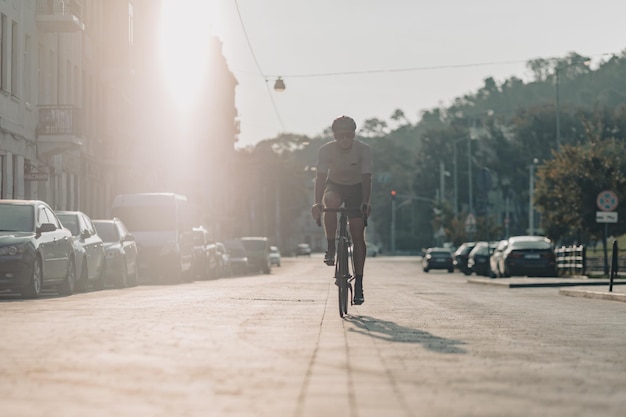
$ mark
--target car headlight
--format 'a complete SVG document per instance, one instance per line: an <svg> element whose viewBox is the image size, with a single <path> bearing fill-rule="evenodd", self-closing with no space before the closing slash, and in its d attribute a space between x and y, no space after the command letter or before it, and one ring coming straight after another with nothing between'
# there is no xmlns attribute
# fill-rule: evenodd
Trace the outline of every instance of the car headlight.
<svg viewBox="0 0 626 417"><path fill-rule="evenodd" d="M25 249L24 245L12 245L8 246L0 247L0 256L15 256L15 255L24 253Z"/></svg>

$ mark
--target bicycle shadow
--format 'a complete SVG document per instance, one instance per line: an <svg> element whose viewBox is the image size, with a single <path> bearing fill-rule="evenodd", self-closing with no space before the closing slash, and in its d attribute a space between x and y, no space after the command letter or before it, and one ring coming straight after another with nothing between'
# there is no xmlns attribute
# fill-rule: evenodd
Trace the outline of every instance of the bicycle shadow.
<svg viewBox="0 0 626 417"><path fill-rule="evenodd" d="M468 351L460 347L466 343L458 340L439 337L427 332L402 326L390 321L377 319L369 316L348 316L343 319L345 319L356 326L356 328L350 328L348 331L356 332L390 342L403 343L414 343L421 344L424 348L435 352L447 354L464 354Z"/></svg>

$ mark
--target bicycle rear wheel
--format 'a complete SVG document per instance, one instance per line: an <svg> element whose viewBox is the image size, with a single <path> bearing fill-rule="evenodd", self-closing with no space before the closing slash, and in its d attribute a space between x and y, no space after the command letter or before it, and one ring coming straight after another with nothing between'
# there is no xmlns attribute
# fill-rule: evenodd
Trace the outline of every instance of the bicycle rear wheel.
<svg viewBox="0 0 626 417"><path fill-rule="evenodd" d="M349 284L348 254L346 243L344 239L339 239L338 244L337 256L336 273L335 272L338 288L338 300L340 317L344 317L348 311L349 290L350 282Z"/></svg>

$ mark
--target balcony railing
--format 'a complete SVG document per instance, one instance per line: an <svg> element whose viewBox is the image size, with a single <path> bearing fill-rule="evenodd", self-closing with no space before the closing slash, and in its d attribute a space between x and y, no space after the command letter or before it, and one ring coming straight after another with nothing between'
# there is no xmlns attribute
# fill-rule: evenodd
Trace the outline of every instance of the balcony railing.
<svg viewBox="0 0 626 417"><path fill-rule="evenodd" d="M38 138L37 139L39 155L44 157L48 157L70 151L80 149L81 145L82 122L80 109L70 105L43 105L39 107L39 121L37 129Z"/></svg>
<svg viewBox="0 0 626 417"><path fill-rule="evenodd" d="M84 30L84 26L81 19L82 7L80 0L37 0L36 16L38 25L42 30L52 32L71 32Z"/></svg>
<svg viewBox="0 0 626 417"><path fill-rule="evenodd" d="M81 113L79 109L71 105L41 105L39 109L38 135L62 135L81 136Z"/></svg>

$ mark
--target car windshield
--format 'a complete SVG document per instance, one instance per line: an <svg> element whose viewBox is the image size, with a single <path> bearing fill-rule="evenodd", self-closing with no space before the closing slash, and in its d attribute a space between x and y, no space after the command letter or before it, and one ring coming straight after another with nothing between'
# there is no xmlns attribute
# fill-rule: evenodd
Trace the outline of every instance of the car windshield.
<svg viewBox="0 0 626 417"><path fill-rule="evenodd" d="M106 222L94 222L98 234L104 242L119 242L120 238L118 234L117 229L113 223Z"/></svg>
<svg viewBox="0 0 626 417"><path fill-rule="evenodd" d="M194 246L195 245L197 246L201 246L205 244L204 235L202 231L193 231L192 233Z"/></svg>
<svg viewBox="0 0 626 417"><path fill-rule="evenodd" d="M451 255L452 254L448 251L431 251L430 254L435 257L447 257Z"/></svg>
<svg viewBox="0 0 626 417"><path fill-rule="evenodd" d="M550 243L546 241L542 240L536 241L521 241L512 243L511 248L514 249L551 249Z"/></svg>
<svg viewBox="0 0 626 417"><path fill-rule="evenodd" d="M120 218L131 232L142 231L171 231L176 230L176 211L174 206L134 206L132 207L116 207L114 210L114 217Z"/></svg>
<svg viewBox="0 0 626 417"><path fill-rule="evenodd" d="M34 232L34 222L33 207L29 205L7 204L0 204L0 231L23 232Z"/></svg>
<svg viewBox="0 0 626 417"><path fill-rule="evenodd" d="M240 258L245 257L246 257L246 251L240 248L231 248L230 251L231 256Z"/></svg>
<svg viewBox="0 0 626 417"><path fill-rule="evenodd" d="M267 241L262 239L242 239L241 241L245 249L248 251L256 252L260 251L264 251L268 249L267 245Z"/></svg>
<svg viewBox="0 0 626 417"><path fill-rule="evenodd" d="M68 229L69 229L73 236L78 236L80 233L77 216L72 214L57 214L57 216L61 221L62 225Z"/></svg>

